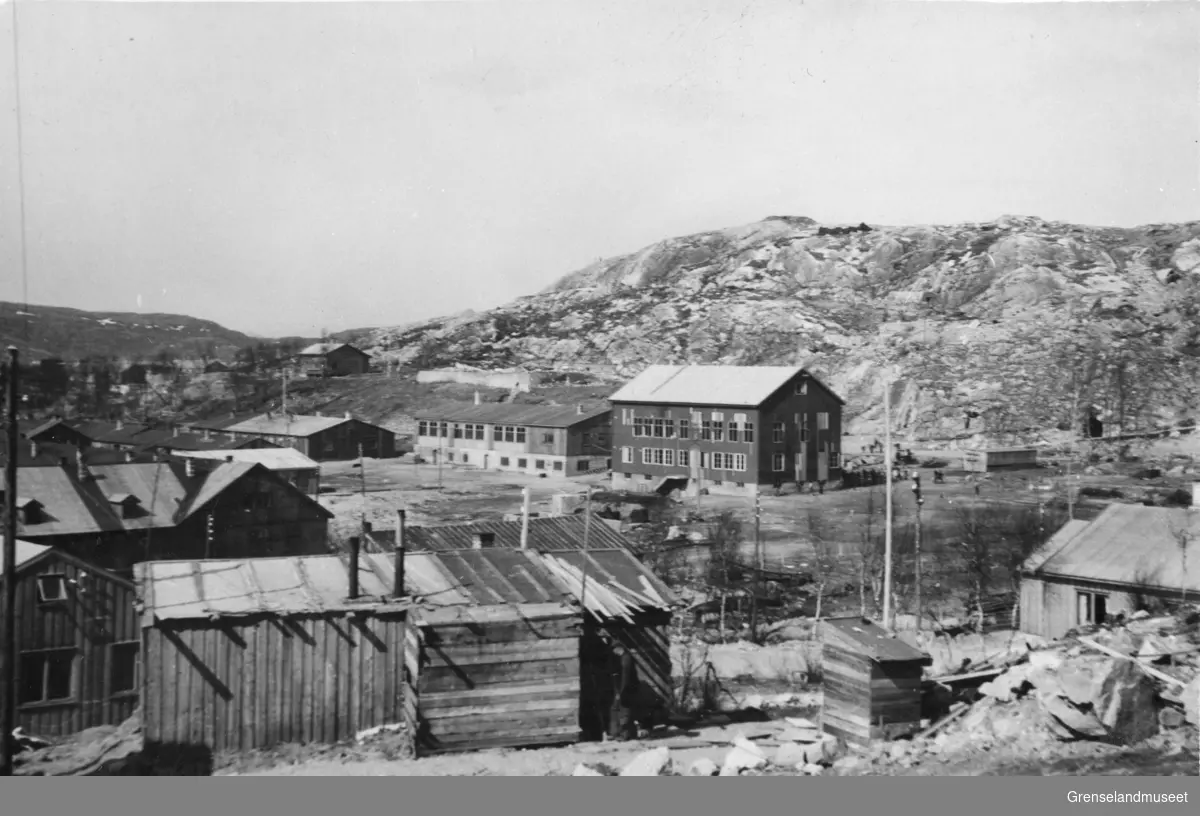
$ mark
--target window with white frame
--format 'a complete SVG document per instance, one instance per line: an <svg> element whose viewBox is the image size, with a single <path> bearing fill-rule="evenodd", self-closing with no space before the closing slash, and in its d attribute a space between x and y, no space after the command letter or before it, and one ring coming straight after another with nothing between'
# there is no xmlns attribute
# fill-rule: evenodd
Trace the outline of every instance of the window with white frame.
<svg viewBox="0 0 1200 816"><path fill-rule="evenodd" d="M627 446L621 448L621 459L622 463L633 463L634 459L633 452L633 448Z"/></svg>
<svg viewBox="0 0 1200 816"><path fill-rule="evenodd" d="M554 444L554 435L551 431L551 433L542 433L542 443L547 445Z"/></svg>
<svg viewBox="0 0 1200 816"><path fill-rule="evenodd" d="M645 427L645 420L640 417L633 417L633 433L634 437L642 437L646 436Z"/></svg>
<svg viewBox="0 0 1200 816"><path fill-rule="evenodd" d="M745 443L754 443L754 423L746 421L742 427L742 441Z"/></svg>
<svg viewBox="0 0 1200 816"><path fill-rule="evenodd" d="M795 385L795 394L800 395L806 395L808 391L808 385L807 380L802 379L797 381Z"/></svg>
<svg viewBox="0 0 1200 816"><path fill-rule="evenodd" d="M730 421L728 429L728 441L732 443L738 442L740 438L739 425L736 421Z"/></svg>
<svg viewBox="0 0 1200 816"><path fill-rule="evenodd" d="M712 469L719 470L725 469L726 465L725 466L726 455L722 452L712 452Z"/></svg>
<svg viewBox="0 0 1200 816"><path fill-rule="evenodd" d="M772 443L783 443L785 440L785 426L783 422L774 422L772 426Z"/></svg>
<svg viewBox="0 0 1200 816"><path fill-rule="evenodd" d="M1108 598L1105 594L1087 591L1077 591L1077 625L1096 625L1103 624L1107 618L1107 606Z"/></svg>
<svg viewBox="0 0 1200 816"><path fill-rule="evenodd" d="M456 422L453 426L453 438L457 439L461 439L463 436L463 430L461 425Z"/></svg>
<svg viewBox="0 0 1200 816"><path fill-rule="evenodd" d="M37 590L39 603L45 604L66 601L68 597L68 588L66 576L61 574L46 574L37 576Z"/></svg>
<svg viewBox="0 0 1200 816"><path fill-rule="evenodd" d="M622 424L627 425L633 424L634 420L633 413L633 409L629 408L623 408L621 411Z"/></svg>
<svg viewBox="0 0 1200 816"><path fill-rule="evenodd" d="M701 428L701 439L705 441L711 441L713 437L712 426L711 420L703 420Z"/></svg>
<svg viewBox="0 0 1200 816"><path fill-rule="evenodd" d="M516 441L516 435L515 433L516 429L512 426L504 426L504 442L512 442Z"/></svg>
<svg viewBox="0 0 1200 816"><path fill-rule="evenodd" d="M504 426L500 425L493 425L493 441L498 442L504 441Z"/></svg>
<svg viewBox="0 0 1200 816"><path fill-rule="evenodd" d="M672 449L664 449L663 454L663 464L667 466L675 466L675 451Z"/></svg>
<svg viewBox="0 0 1200 816"><path fill-rule="evenodd" d="M526 427L516 427L516 443L526 443Z"/></svg>
<svg viewBox="0 0 1200 816"><path fill-rule="evenodd" d="M785 455L781 453L774 453L772 456L772 472L784 472L786 463Z"/></svg>
<svg viewBox="0 0 1200 816"><path fill-rule="evenodd" d="M652 449L648 448L641 448L641 463L649 465L653 463L653 458Z"/></svg>
<svg viewBox="0 0 1200 816"><path fill-rule="evenodd" d="M653 418L653 436L657 438L665 438L665 421L661 418Z"/></svg>
<svg viewBox="0 0 1200 816"><path fill-rule="evenodd" d="M665 438L669 438L671 439L676 438L677 434L675 421L670 418L664 419Z"/></svg>
<svg viewBox="0 0 1200 816"><path fill-rule="evenodd" d="M418 421L418 436L429 436L429 425L428 421L423 421Z"/></svg>
<svg viewBox="0 0 1200 816"><path fill-rule="evenodd" d="M677 453L677 464L681 467L690 467L690 452L686 450L679 450Z"/></svg>
<svg viewBox="0 0 1200 816"><path fill-rule="evenodd" d="M746 454L736 453L731 455L727 454L727 460L732 458L732 462L729 467L733 470L738 471L746 471L746 458L747 460Z"/></svg>
<svg viewBox="0 0 1200 816"><path fill-rule="evenodd" d="M690 421L686 419L679 420L678 434L678 438L683 439L690 439Z"/></svg>
<svg viewBox="0 0 1200 816"><path fill-rule="evenodd" d="M712 430L712 441L719 442L723 442L725 439L725 430L723 422L714 420Z"/></svg>

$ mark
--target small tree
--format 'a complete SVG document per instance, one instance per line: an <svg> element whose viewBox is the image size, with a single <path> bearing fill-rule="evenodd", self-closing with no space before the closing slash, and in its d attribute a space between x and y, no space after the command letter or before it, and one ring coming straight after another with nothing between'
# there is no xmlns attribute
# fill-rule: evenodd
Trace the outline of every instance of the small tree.
<svg viewBox="0 0 1200 816"><path fill-rule="evenodd" d="M722 616L722 637L724 632L725 600L736 585L740 583L744 575L744 569L740 549L745 537L741 520L732 511L723 511L709 527L708 533L709 543L709 554L706 572L706 587L709 598L715 596L721 599Z"/></svg>
<svg viewBox="0 0 1200 816"><path fill-rule="evenodd" d="M864 516L859 526L859 537L857 553L857 560L860 603L860 614L865 617L868 615L868 587L870 588L871 606L877 613L881 606L882 585L884 574L885 544L883 531L876 519L877 512L876 489L868 490Z"/></svg>
<svg viewBox="0 0 1200 816"><path fill-rule="evenodd" d="M810 545L813 547L814 554L812 560L813 583L816 589L816 600L814 614L814 619L820 621L822 614L824 597L827 590L836 579L839 569L836 546L830 539L825 522L818 513L810 510L806 516L806 523Z"/></svg>
<svg viewBox="0 0 1200 816"><path fill-rule="evenodd" d="M1173 520L1170 524L1170 530L1177 543L1180 555L1181 565L1181 604L1187 604L1187 583L1188 579L1187 570L1188 550L1196 535L1194 531L1194 519L1198 509L1193 507L1182 511L1183 519L1177 522Z"/></svg>

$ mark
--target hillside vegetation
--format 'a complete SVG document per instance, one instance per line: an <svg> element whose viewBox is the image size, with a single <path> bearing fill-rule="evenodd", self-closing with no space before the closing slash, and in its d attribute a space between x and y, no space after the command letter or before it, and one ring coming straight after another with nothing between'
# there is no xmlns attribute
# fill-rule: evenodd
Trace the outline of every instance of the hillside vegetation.
<svg viewBox="0 0 1200 816"><path fill-rule="evenodd" d="M890 378L898 429L918 438L948 438L980 434L1013 443L1080 426L1093 411L1111 432L1130 432L1192 421L1200 363L1200 222L1130 228L1097 228L1019 217L947 226L823 226L806 217L772 217L758 223L661 241L632 254L607 259L568 275L544 291L485 312L361 332L356 339L373 354L420 366L466 363L481 366L567 367L583 363L613 365L625 377L652 363L803 364L813 368L847 399L852 432L879 433L884 380Z"/></svg>

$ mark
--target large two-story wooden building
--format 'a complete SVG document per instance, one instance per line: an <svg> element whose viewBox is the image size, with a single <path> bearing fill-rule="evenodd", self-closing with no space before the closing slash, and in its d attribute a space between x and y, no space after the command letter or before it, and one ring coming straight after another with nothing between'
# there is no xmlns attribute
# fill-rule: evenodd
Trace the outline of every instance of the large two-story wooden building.
<svg viewBox="0 0 1200 816"><path fill-rule="evenodd" d="M476 403L417 413L417 452L425 458L489 469L568 476L609 467L611 453L610 411L606 408L587 411L581 406L574 407L494 403Z"/></svg>
<svg viewBox="0 0 1200 816"><path fill-rule="evenodd" d="M613 457L613 488L645 492L682 488L691 494L702 488L715 493L752 493L761 484L818 482L836 478L840 472L843 399L808 371L800 367L774 366L650 366L612 396Z"/></svg>

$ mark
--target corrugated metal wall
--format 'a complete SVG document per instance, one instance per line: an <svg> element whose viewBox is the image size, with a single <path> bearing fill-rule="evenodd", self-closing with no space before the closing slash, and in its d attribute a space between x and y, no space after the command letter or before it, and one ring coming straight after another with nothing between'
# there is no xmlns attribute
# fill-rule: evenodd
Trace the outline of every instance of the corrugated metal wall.
<svg viewBox="0 0 1200 816"><path fill-rule="evenodd" d="M260 749L287 743L330 743L353 737L361 729L404 721L412 694L406 682L406 626L403 614L352 618L340 615L283 617L263 616L219 624L195 622L178 625L161 624L145 629L144 733L147 745L204 746L215 752Z"/></svg>
<svg viewBox="0 0 1200 816"><path fill-rule="evenodd" d="M132 715L138 704L138 693L110 694L112 643L138 641L140 628L134 604L135 597L133 587L107 579L93 570L81 569L75 563L52 557L21 571L16 593L18 668L21 672L21 653L53 649L74 649L76 653L71 699L18 706L18 722L28 733L49 737L68 735L95 726L120 723ZM39 604L37 575L60 574L79 584L70 585L68 601L54 604ZM26 678L18 677L18 691ZM80 572L88 572L88 577L81 579Z"/></svg>
<svg viewBox="0 0 1200 816"><path fill-rule="evenodd" d="M425 754L503 747L576 742L579 736L581 618L576 613L538 619L465 624L442 624L422 626L423 652L418 692L421 727L418 750Z"/></svg>

